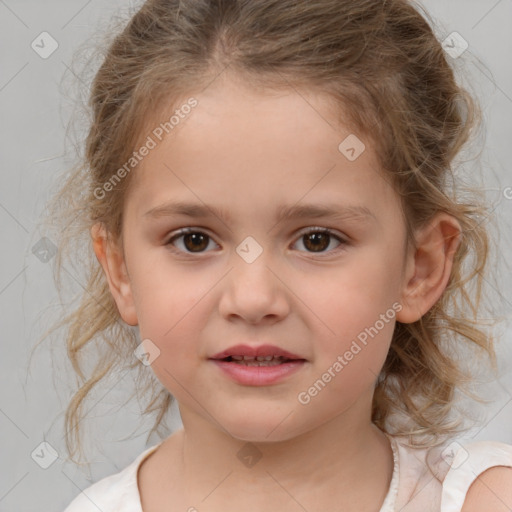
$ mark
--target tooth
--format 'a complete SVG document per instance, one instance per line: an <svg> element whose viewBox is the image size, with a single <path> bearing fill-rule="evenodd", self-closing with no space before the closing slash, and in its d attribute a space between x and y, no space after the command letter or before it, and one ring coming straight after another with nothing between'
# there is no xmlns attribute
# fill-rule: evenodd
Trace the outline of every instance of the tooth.
<svg viewBox="0 0 512 512"><path fill-rule="evenodd" d="M273 359L269 361L249 360L237 361L237 364L241 364L247 366L254 366L263 367L274 366L282 364L282 360L279 358L277 359Z"/></svg>
<svg viewBox="0 0 512 512"><path fill-rule="evenodd" d="M243 356L244 361L254 361L255 359L254 357L250 356Z"/></svg>
<svg viewBox="0 0 512 512"><path fill-rule="evenodd" d="M233 355L232 357L231 355L231 358L238 361L242 361L244 358L244 356L240 356L236 355L238 356Z"/></svg>
<svg viewBox="0 0 512 512"><path fill-rule="evenodd" d="M271 355L269 356L264 357L265 362L266 361L270 361L276 357L272 355Z"/></svg>

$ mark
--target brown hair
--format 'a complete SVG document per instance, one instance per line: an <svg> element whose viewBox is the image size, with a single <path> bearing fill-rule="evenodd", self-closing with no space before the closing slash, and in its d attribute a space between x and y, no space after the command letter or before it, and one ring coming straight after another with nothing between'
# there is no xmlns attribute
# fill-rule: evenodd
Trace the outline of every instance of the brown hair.
<svg viewBox="0 0 512 512"><path fill-rule="evenodd" d="M488 232L482 221L489 214L474 194L463 201L455 195L454 158L469 139L479 119L478 108L471 96L456 83L454 70L427 20L429 16L407 0L148 0L110 44L92 84L89 103L92 115L83 160L72 170L53 199L51 211L60 236L57 266L60 276L63 257L74 250L87 279L79 306L55 326L67 328L67 354L81 381L66 410L66 444L71 457L81 445L79 433L83 402L94 386L116 369L138 367L137 383L149 378L144 390L152 399L144 412L158 411L152 433L159 425L173 398L132 355L138 342L136 332L122 321L102 270L91 249L90 226L102 222L114 238L120 240L124 196L132 180L132 173L117 182L105 198L96 193L129 158L154 124L159 107L173 105L208 86L220 73L229 73L261 89L289 87L326 93L349 120L356 134L373 143L382 166L401 198L409 239L414 244L414 230L428 222L440 210L458 219L463 231L448 286L436 305L420 320L411 324L397 323L390 350L374 392L372 420L389 433L430 436L429 443L454 433L459 423L450 417L456 391L471 381L458 359L456 346L480 349L494 362L492 339L484 330L479 311L489 247ZM97 355L97 364L84 375L81 362L87 348ZM393 425L392 416L406 418Z"/></svg>

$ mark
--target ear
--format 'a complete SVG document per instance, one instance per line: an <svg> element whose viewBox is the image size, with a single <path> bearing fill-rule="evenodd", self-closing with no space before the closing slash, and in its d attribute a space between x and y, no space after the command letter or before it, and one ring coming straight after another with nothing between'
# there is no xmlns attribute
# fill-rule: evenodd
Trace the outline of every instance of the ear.
<svg viewBox="0 0 512 512"><path fill-rule="evenodd" d="M121 316L126 323L133 326L138 325L138 321L135 308L130 280L127 271L126 266L122 252L118 245L108 234L107 230L101 223L97 223L91 229L91 234L95 254L103 269L108 282L109 288L116 303Z"/></svg>
<svg viewBox="0 0 512 512"><path fill-rule="evenodd" d="M460 224L454 217L444 213L439 213L425 226L416 233L416 248L412 248L407 257L404 285L402 289L401 301L402 309L396 316L397 321L404 323L411 323L420 319L438 301L446 287L451 274L454 256L460 243L462 231Z"/></svg>

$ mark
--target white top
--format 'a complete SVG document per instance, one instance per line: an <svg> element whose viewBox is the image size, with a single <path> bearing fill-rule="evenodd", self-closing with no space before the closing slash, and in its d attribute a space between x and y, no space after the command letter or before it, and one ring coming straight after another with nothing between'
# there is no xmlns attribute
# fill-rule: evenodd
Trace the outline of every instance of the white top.
<svg viewBox="0 0 512 512"><path fill-rule="evenodd" d="M447 445L431 449L426 448L420 449L408 447L406 438L388 436L391 442L394 458L394 468L389 490L379 512L460 512L470 486L477 477L488 468L496 466L505 466L512 467L512 445L493 441L481 441L459 444L456 440ZM64 512L143 512L138 487L137 477L138 469L142 463L162 443L158 443L143 452L121 472L106 477L87 488L74 499Z"/></svg>

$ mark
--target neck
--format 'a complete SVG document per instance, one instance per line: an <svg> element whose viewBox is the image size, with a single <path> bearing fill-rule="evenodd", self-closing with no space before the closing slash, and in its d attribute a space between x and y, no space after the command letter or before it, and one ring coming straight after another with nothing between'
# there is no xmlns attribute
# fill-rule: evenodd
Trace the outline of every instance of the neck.
<svg viewBox="0 0 512 512"><path fill-rule="evenodd" d="M375 510L383 501L391 481L393 466L392 452L387 438L358 408L369 410L366 405L356 405L323 425L283 440L271 442L252 442L236 439L192 411L181 410L184 429L174 436L181 455L179 474L183 486L192 502L199 503L196 498L207 499L211 510L228 510L227 503L235 510L265 510L269 507L281 510L297 510L297 501L307 510L318 509L319 500L329 508L328 498L338 508L345 510Z"/></svg>

